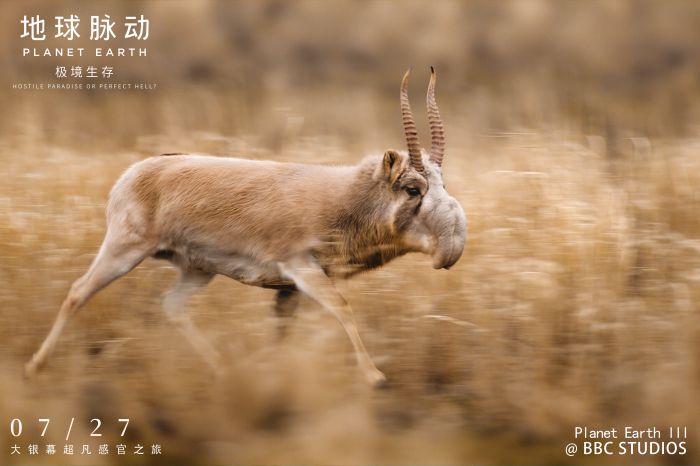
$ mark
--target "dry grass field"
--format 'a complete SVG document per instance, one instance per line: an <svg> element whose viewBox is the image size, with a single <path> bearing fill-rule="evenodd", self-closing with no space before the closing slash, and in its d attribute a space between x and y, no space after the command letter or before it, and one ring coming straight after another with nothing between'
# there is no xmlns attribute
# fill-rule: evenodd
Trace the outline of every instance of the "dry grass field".
<svg viewBox="0 0 700 466"><path fill-rule="evenodd" d="M419 2L395 3L339 3L333 8L306 1L292 8L279 3L139 3L159 24L149 47L158 52L145 70L137 61L123 66L137 77L160 82L157 93L88 94L11 91L10 83L52 69L22 62L10 39L1 42L4 69L0 105L0 414L0 464L51 463L52 458L10 457L10 418L23 418L26 438L39 438L41 416L63 422L76 417L76 443L91 443L89 418L105 421L105 443L119 443L116 418L130 417L127 444L163 444L163 457L124 457L124 463L201 464L408 464L637 462L687 464L700 462L700 143L698 19L700 8L687 2L502 2L442 3L434 11ZM353 163L367 154L404 146L398 111L398 83L407 62L416 65L411 90L420 124L429 62L441 72L437 91L449 141L444 170L448 189L463 205L470 224L464 256L450 271L433 271L428 258L410 254L377 271L337 284L354 309L365 345L391 383L382 391L368 389L356 367L349 343L336 320L305 298L286 339L278 342L271 291L247 287L220 276L191 303L195 322L224 356L229 372L216 379L161 313L160 296L176 275L168 263L150 259L92 299L71 322L46 370L33 381L22 380L22 367L43 339L70 285L89 266L104 234L104 208L111 183L132 163L153 154L184 151L312 163ZM688 455L638 458L568 458L563 454L575 426L624 427L688 426ZM174 52L165 24L185 26L184 16L204 32ZM123 458L74 455L52 459L69 464L113 464ZM17 1L0 6L5 31L24 11ZM65 444L65 427L49 432L45 443Z"/></svg>

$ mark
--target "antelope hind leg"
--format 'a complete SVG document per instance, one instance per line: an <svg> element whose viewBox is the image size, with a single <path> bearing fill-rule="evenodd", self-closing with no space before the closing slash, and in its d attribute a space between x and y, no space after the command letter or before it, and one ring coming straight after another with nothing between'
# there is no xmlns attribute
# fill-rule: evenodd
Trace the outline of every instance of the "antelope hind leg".
<svg viewBox="0 0 700 466"><path fill-rule="evenodd" d="M52 328L39 349L25 366L25 375L31 377L44 365L54 349L61 333L70 319L80 307L82 307L89 298L115 280L129 272L149 254L150 248L145 243L138 241L129 243L115 236L110 236L109 231L96 257L87 272L80 278L73 283L67 296L61 306Z"/></svg>
<svg viewBox="0 0 700 466"><path fill-rule="evenodd" d="M371 385L375 387L385 386L386 380L385 375L377 369L367 352L358 333L352 310L337 290L330 279L314 259L310 258L296 258L279 264L280 271L294 282L297 288L318 302L338 319L352 343L354 348L359 367Z"/></svg>
<svg viewBox="0 0 700 466"><path fill-rule="evenodd" d="M186 309L187 302L191 296L210 282L214 275L188 270L181 270L178 278L174 285L164 296L163 307L168 318L177 328L195 350L218 376L223 373L223 367L221 356L194 324Z"/></svg>

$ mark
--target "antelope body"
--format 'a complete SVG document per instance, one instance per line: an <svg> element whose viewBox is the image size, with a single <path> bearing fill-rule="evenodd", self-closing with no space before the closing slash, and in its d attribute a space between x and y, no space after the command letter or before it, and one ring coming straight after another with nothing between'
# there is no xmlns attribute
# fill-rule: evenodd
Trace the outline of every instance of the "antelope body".
<svg viewBox="0 0 700 466"><path fill-rule="evenodd" d="M179 269L179 279L163 300L165 311L204 359L216 370L222 367L220 356L193 325L184 308L186 300L218 273L250 285L278 289L275 310L280 317L290 316L297 304L299 291L308 295L337 317L353 343L359 365L371 384L381 385L386 378L373 364L360 339L350 307L334 287L332 278L342 278L382 265L410 251L431 254L434 268L450 268L462 255L466 231L465 215L459 203L445 192L441 170L444 147L442 124L434 97L435 74L433 70L428 91L428 111L433 147L429 154L420 149L407 95L408 71L401 86L402 110L409 154L388 150L383 156L366 158L355 166L329 166L188 155L156 156L135 164L124 173L112 189L107 208L107 232L102 245L88 272L74 283L47 338L25 369L30 375L45 363L67 321L92 295L139 264L146 257L166 259Z"/></svg>

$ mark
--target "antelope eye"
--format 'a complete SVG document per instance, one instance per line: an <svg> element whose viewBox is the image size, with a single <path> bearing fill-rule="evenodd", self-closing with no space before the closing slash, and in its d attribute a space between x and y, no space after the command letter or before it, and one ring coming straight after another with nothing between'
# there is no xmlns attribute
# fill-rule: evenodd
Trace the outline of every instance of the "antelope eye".
<svg viewBox="0 0 700 466"><path fill-rule="evenodd" d="M412 197L415 197L420 195L420 191L418 188L412 187L407 187L406 190L407 194Z"/></svg>

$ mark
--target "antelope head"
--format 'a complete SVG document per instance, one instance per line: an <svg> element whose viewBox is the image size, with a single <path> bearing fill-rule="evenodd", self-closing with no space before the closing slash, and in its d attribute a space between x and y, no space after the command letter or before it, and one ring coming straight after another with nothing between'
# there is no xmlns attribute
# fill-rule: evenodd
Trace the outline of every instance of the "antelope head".
<svg viewBox="0 0 700 466"><path fill-rule="evenodd" d="M431 76L427 93L427 102L428 118L431 135L431 149L429 153L421 149L408 98L408 80L410 69L405 74L402 81L400 97L403 123L408 149L408 155L391 150L386 152L376 174L383 179L386 189L384 194L390 206L388 220L390 229L407 249L431 255L434 269L448 269L458 261L463 252L466 234L466 219L463 209L456 199L449 195L443 182L442 167L445 149L445 142L443 125L435 98L436 73L431 66Z"/></svg>

